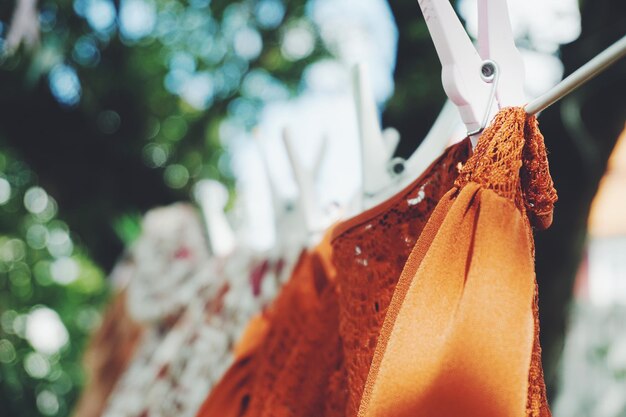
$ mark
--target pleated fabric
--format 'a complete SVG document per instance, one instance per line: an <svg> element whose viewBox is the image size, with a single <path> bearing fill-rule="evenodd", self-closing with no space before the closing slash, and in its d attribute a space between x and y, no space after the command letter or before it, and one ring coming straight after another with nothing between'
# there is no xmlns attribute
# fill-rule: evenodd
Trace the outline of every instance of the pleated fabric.
<svg viewBox="0 0 626 417"><path fill-rule="evenodd" d="M482 135L473 155L464 166L452 189L442 198L412 251L398 283L381 330L358 413L362 417L412 416L443 417L549 416L541 365L532 226L543 229L551 224L556 194L549 174L545 147L534 117L527 117L522 108L509 108L501 111L492 124Z"/></svg>

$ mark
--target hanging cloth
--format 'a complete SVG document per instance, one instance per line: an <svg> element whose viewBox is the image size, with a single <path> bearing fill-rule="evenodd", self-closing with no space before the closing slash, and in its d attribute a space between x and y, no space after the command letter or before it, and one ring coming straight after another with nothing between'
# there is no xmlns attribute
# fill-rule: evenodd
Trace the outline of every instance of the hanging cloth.
<svg viewBox="0 0 626 417"><path fill-rule="evenodd" d="M237 356L235 362L222 380L213 390L197 416L216 416L305 415L318 416L324 415L325 398L328 389L326 385L331 369L335 368L341 359L338 354L337 310L335 288L332 282L329 239L325 238L318 246L303 253L297 263L292 275L273 304L261 315L252 320L235 351Z"/></svg>
<svg viewBox="0 0 626 417"><path fill-rule="evenodd" d="M551 224L553 206L557 198L549 172L545 148L535 117L528 117L522 108L508 108L502 110L481 137L473 155L464 166L453 188L442 198L416 244L403 271L387 313L377 344L358 415L363 417L384 416L470 417L533 416L549 417L540 354L537 297L534 269L534 247L531 225L543 230Z"/></svg>
<svg viewBox="0 0 626 417"><path fill-rule="evenodd" d="M210 256L202 231L201 223L195 211L188 205L177 204L172 206L151 211L146 217L142 235L132 252L136 268L129 284L129 298L127 304L132 317L143 322L145 330L130 364L115 386L102 415L106 417L138 417L148 415L152 417L187 417L194 416L210 390L228 369L234 359L233 348L250 320L272 300L301 252L297 244L281 251L281 257L266 255L241 247L227 257L219 258Z"/></svg>
<svg viewBox="0 0 626 417"><path fill-rule="evenodd" d="M452 188L459 173L459 167L466 162L472 152L470 139L466 139L450 147L417 179L401 192L387 201L338 226L332 239L333 261L337 272L337 281L340 288L339 295L340 311L339 320L345 364L337 373L347 394L344 416L356 416L380 331L390 302L404 266L423 229L440 199Z"/></svg>
<svg viewBox="0 0 626 417"><path fill-rule="evenodd" d="M253 321L239 344L235 362L204 403L197 417L249 417L256 416L339 417L355 415L374 351L377 336L384 319L384 315L405 262L437 202L453 185L459 173L458 166L466 161L471 151L471 143L467 139L452 146L425 171L423 175L391 199L368 211L329 230L321 244L301 257L290 279L276 300L264 314ZM347 411L349 398L355 398L353 411Z"/></svg>

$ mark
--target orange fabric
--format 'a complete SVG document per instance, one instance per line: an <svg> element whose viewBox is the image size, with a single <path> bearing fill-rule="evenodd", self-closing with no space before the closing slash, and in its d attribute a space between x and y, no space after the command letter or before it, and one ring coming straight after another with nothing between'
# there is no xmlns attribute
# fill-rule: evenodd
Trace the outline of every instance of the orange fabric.
<svg viewBox="0 0 626 417"><path fill-rule="evenodd" d="M350 414L355 416L384 315L405 262L437 202L452 186L458 174L458 165L466 161L472 149L468 139L449 148L418 180L390 200L334 228L332 247L333 264L337 269L337 280L330 265L331 248L326 240L315 250L303 256L288 283L270 309L251 324L240 344L236 362L210 394L199 413L199 417L279 416L318 417L346 416L348 404L353 404Z"/></svg>
<svg viewBox="0 0 626 417"><path fill-rule="evenodd" d="M481 416L549 416L540 361L533 240L529 219L540 229L550 226L556 196L549 173L545 149L535 118L528 118L522 109L510 108L501 111L492 124L483 134L472 157L466 163L453 188L441 200L416 244L402 273L381 330L358 414L363 417L384 416Z"/></svg>
<svg viewBox="0 0 626 417"><path fill-rule="evenodd" d="M330 377L329 373L337 367L341 361L336 320L337 314L336 294L332 279L333 274L330 262L330 247L327 237L318 247L303 254L297 264L290 280L284 286L279 296L268 310L252 321L237 349L236 360L219 384L214 389L199 411L198 416L226 416L305 415L316 416L325 415L326 402L324 397L331 395L326 384Z"/></svg>
<svg viewBox="0 0 626 417"><path fill-rule="evenodd" d="M302 257L290 281L270 309L248 330L237 361L206 401L198 416L376 416L487 416L520 415L549 417L541 364L536 285L534 281L531 223L539 228L549 227L556 195L549 174L545 148L534 118L527 119L522 109L507 109L497 116L492 126L484 132L473 157L468 160L469 141L453 146L414 183L389 201L335 228L332 243L334 274L328 265L329 249L326 242ZM456 168L466 161L460 175Z"/></svg>
<svg viewBox="0 0 626 417"><path fill-rule="evenodd" d="M339 226L333 240L333 260L337 270L337 279L340 290L340 334L343 341L345 384L349 394L345 415L352 417L357 414L358 409L380 331L398 280L411 251L435 207L443 195L452 188L459 173L459 165L465 163L471 152L471 144L469 138L449 148L409 187L387 202Z"/></svg>
<svg viewBox="0 0 626 417"><path fill-rule="evenodd" d="M123 290L115 294L104 314L101 325L92 336L84 355L84 364L88 378L87 383L72 414L78 417L99 417L102 413L107 400L116 383L127 367L132 358L142 333L142 327L131 319L126 307L126 291Z"/></svg>

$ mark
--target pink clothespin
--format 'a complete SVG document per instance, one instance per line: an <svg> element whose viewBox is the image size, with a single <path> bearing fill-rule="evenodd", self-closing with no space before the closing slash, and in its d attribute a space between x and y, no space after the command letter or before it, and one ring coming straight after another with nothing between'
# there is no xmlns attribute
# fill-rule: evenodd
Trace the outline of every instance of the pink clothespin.
<svg viewBox="0 0 626 417"><path fill-rule="evenodd" d="M474 145L489 121L500 108L511 106L521 106L527 103L523 88L524 74L522 57L515 45L510 23L506 0L478 0L478 51L474 46L448 0L418 0L438 55L442 64L442 81L445 92L458 109Z"/></svg>

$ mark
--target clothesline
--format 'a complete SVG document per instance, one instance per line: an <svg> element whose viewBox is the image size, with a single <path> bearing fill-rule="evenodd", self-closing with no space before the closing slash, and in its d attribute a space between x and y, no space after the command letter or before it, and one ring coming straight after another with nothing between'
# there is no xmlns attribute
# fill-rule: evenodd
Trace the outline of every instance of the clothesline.
<svg viewBox="0 0 626 417"><path fill-rule="evenodd" d="M525 107L525 111L529 114L537 114L545 109L598 75L622 58L626 55L626 35L571 74L550 90L528 103Z"/></svg>

